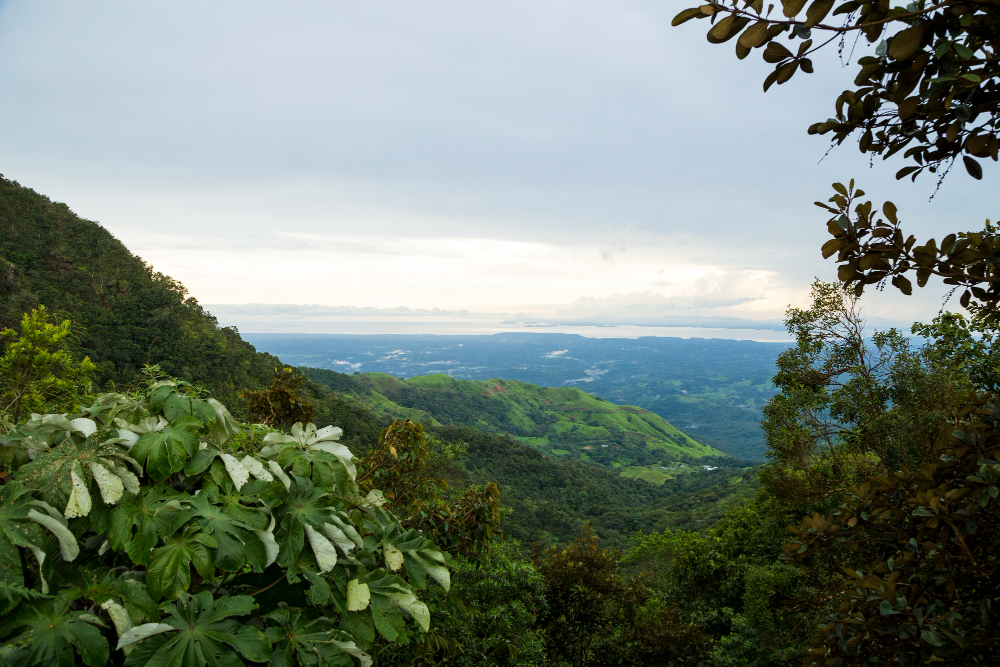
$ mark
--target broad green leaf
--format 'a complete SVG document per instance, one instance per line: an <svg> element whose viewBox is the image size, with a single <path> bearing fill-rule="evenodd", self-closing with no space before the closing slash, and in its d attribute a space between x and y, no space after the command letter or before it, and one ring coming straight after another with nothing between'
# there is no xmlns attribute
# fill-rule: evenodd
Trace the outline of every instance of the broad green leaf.
<svg viewBox="0 0 1000 667"><path fill-rule="evenodd" d="M444 557L442 553L424 549L426 550L415 550L407 551L406 555L408 559L412 559L414 563L446 590L450 589L451 582L450 577L450 573L444 562ZM412 572L412 568L408 567L408 572Z"/></svg>
<svg viewBox="0 0 1000 667"><path fill-rule="evenodd" d="M77 418L69 421L72 431L81 435L86 438L97 432L97 425L93 420L86 418Z"/></svg>
<svg viewBox="0 0 1000 667"><path fill-rule="evenodd" d="M21 606L16 614L5 620L0 628L0 636L21 632L9 638L0 650L0 665L38 665L44 667L75 667L77 660L90 667L104 667L109 661L109 647L101 632L89 623L99 620L84 612L69 610L74 596L64 591L54 599Z"/></svg>
<svg viewBox="0 0 1000 667"><path fill-rule="evenodd" d="M275 525L275 521L273 517L267 530L258 530L254 531L255 535L259 538L261 542L265 547L267 559L264 568L268 567L275 562L280 550L278 545L274 537L273 532Z"/></svg>
<svg viewBox="0 0 1000 667"><path fill-rule="evenodd" d="M364 547L364 542L357 530L348 520L346 520L347 515L345 513L342 518L336 514L332 514L329 518L332 523L333 523L349 538L359 547Z"/></svg>
<svg viewBox="0 0 1000 667"><path fill-rule="evenodd" d="M72 561L78 556L80 551L78 542L75 537L66 525L55 518L51 516L42 514L34 510L29 510L26 517L47 528L58 539L62 556L65 561Z"/></svg>
<svg viewBox="0 0 1000 667"><path fill-rule="evenodd" d="M124 549L134 564L141 565L148 563L151 551L159 541L158 531L166 528L168 517L180 510L180 505L175 501L165 498L161 490L153 488L135 496L126 496L112 509L107 536L111 547L118 549Z"/></svg>
<svg viewBox="0 0 1000 667"><path fill-rule="evenodd" d="M350 556L349 552L357 546L354 541L349 538L339 527L330 523L324 523L321 527L323 533L343 551L345 555Z"/></svg>
<svg viewBox="0 0 1000 667"><path fill-rule="evenodd" d="M275 477L279 479L287 490L291 487L291 480L278 464L274 461L268 461L268 467L270 471Z"/></svg>
<svg viewBox="0 0 1000 667"><path fill-rule="evenodd" d="M121 481L125 490L134 495L139 493L140 487L140 482L138 477L124 466L116 465L105 460L109 470L117 476Z"/></svg>
<svg viewBox="0 0 1000 667"><path fill-rule="evenodd" d="M128 632L133 628L133 622L127 610L123 606L113 599L108 599L99 606L106 611L114 624L119 640L118 650L122 648L121 641L122 636Z"/></svg>
<svg viewBox="0 0 1000 667"><path fill-rule="evenodd" d="M263 481L273 481L274 477L268 471L261 462L249 455L246 455L239 463L256 478Z"/></svg>
<svg viewBox="0 0 1000 667"><path fill-rule="evenodd" d="M920 47L924 31L924 23L921 22L914 26L906 29L895 35L889 45L888 54L895 60L906 60L915 54Z"/></svg>
<svg viewBox="0 0 1000 667"><path fill-rule="evenodd" d="M241 489L250 476L250 472L242 465L240 461L230 454L222 453L220 457L224 464L227 471L237 490Z"/></svg>
<svg viewBox="0 0 1000 667"><path fill-rule="evenodd" d="M193 517L204 532L211 535L217 543L215 560L216 566L229 571L236 571L248 563L257 571L264 569L267 556L267 550L254 531L264 529L269 519L257 508L240 504L242 498L236 494L219 498L212 502L212 495L202 491L190 500L191 509L187 511L187 516Z"/></svg>
<svg viewBox="0 0 1000 667"><path fill-rule="evenodd" d="M191 582L191 564L204 579L212 579L214 574L212 554L208 547L215 544L211 537L204 534L178 535L169 537L163 546L153 551L146 572L146 580L151 594L156 598L174 599L187 591Z"/></svg>
<svg viewBox="0 0 1000 667"><path fill-rule="evenodd" d="M318 664L342 664L342 653L356 658L362 667L371 667L372 659L358 647L353 637L341 630L333 628L330 619L309 616L305 610L295 609L281 609L268 615L266 619L268 626L265 631L274 648L269 667Z"/></svg>
<svg viewBox="0 0 1000 667"><path fill-rule="evenodd" d="M90 513L92 506L92 500L89 493L85 479L74 469L70 471L70 477L72 488L64 514L66 518L72 518L86 516Z"/></svg>
<svg viewBox="0 0 1000 667"><path fill-rule="evenodd" d="M149 623L133 627L121 634L116 648L119 649L130 646L152 636L176 630L175 626L162 623Z"/></svg>
<svg viewBox="0 0 1000 667"><path fill-rule="evenodd" d="M383 540L382 543L383 554L387 568L391 571L395 572L401 568L404 560L404 556L402 552L389 542Z"/></svg>
<svg viewBox="0 0 1000 667"><path fill-rule="evenodd" d="M160 430L143 433L129 452L155 481L163 480L172 473L179 472L189 458L193 458L198 453L198 436L199 420L193 417L180 417Z"/></svg>
<svg viewBox="0 0 1000 667"><path fill-rule="evenodd" d="M179 665L240 665L239 655L252 662L265 662L270 658L271 644L263 633L254 626L238 621L234 618L248 615L257 607L250 596L230 596L213 600L211 593L204 591L196 595L182 595L176 603L168 603L163 606L165 613L162 624L171 626L177 631L153 635L139 642L124 663L129 666L172 667Z"/></svg>
<svg viewBox="0 0 1000 667"><path fill-rule="evenodd" d="M89 465L90 470L99 489L103 502L107 505L113 505L123 496L125 488L123 481L120 477L110 471L98 462L91 462Z"/></svg>
<svg viewBox="0 0 1000 667"><path fill-rule="evenodd" d="M309 525L304 525L305 532L314 553L321 572L327 572L333 569L337 562L337 554L336 549L328 539Z"/></svg>
<svg viewBox="0 0 1000 667"><path fill-rule="evenodd" d="M220 402L213 398L208 398L207 403L213 410L215 414L215 420L211 428L211 435L217 444L222 445L227 441L230 436L238 432L240 428L238 423L227 409Z"/></svg>
<svg viewBox="0 0 1000 667"><path fill-rule="evenodd" d="M347 611L359 611L367 608L371 597L368 585L360 582L356 579L352 579L348 582L347 591Z"/></svg>
<svg viewBox="0 0 1000 667"><path fill-rule="evenodd" d="M393 587L397 590L388 592L385 595L397 605L411 615L417 623L420 628L425 632L429 629L430 617L429 611L426 604L418 600L413 592L408 590L397 584Z"/></svg>
<svg viewBox="0 0 1000 667"><path fill-rule="evenodd" d="M33 545L29 545L28 549L32 552L35 557L39 567L39 576L41 584L41 591L43 595L48 595L49 591L49 585L44 573L44 563L47 557L46 553L39 548Z"/></svg>

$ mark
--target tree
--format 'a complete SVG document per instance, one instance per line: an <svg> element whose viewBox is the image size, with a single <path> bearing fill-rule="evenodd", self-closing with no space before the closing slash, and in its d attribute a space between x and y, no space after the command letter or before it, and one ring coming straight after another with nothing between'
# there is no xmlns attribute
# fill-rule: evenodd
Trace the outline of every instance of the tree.
<svg viewBox="0 0 1000 667"><path fill-rule="evenodd" d="M884 220L870 200L860 201L865 192L855 188L853 179L848 186L838 183L834 184L835 193L828 203L815 203L834 215L828 220L828 230L833 238L824 244L822 251L825 258L836 255L839 279L859 296L866 285L883 285L889 280L901 293L912 294L912 283L906 274L914 274L919 287L924 287L931 276L938 276L955 291L961 289L960 303L984 322L1000 321L1000 239L995 225L988 219L981 231L955 233L945 236L939 243L933 238L918 246L914 236L904 236L893 202L884 202L881 210Z"/></svg>
<svg viewBox="0 0 1000 667"><path fill-rule="evenodd" d="M917 466L952 431L949 423L973 386L965 378L967 358L955 358L931 343L918 350L898 331L868 333L857 296L839 285L817 281L812 286L812 305L808 308L790 308L785 321L797 344L779 355L774 382L779 391L765 406L763 424L770 462L761 473L762 483L775 497L805 513L834 508L839 501L839 492L874 475L898 469L902 465ZM927 337L936 336L935 327L921 329ZM952 331L956 346L961 337Z"/></svg>
<svg viewBox="0 0 1000 667"><path fill-rule="evenodd" d="M287 366L274 369L274 378L270 386L261 390L247 390L241 395L246 401L247 413L252 421L269 426L288 428L296 422L306 423L313 420L314 413L313 406L299 397L298 390L307 377Z"/></svg>
<svg viewBox="0 0 1000 667"><path fill-rule="evenodd" d="M422 425L408 420L396 420L383 430L376 445L359 461L358 485L364 493L377 487L384 494L388 507L398 515L405 525L433 536L436 542L464 556L474 556L489 550L493 540L500 537L500 498L498 486L492 481L481 487L472 486L457 494L441 476L441 468L457 454L439 441L427 437Z"/></svg>
<svg viewBox="0 0 1000 667"><path fill-rule="evenodd" d="M76 410L81 400L92 388L92 378L97 368L87 356L78 362L66 346L72 331L70 321L65 319L59 324L52 323L48 312L43 305L22 316L19 335L13 328L0 331L0 336L7 344L0 362L0 417L7 416L16 423L24 413L52 411L72 412Z"/></svg>
<svg viewBox="0 0 1000 667"><path fill-rule="evenodd" d="M575 667L613 665L702 665L708 659L711 643L697 625L678 620L673 610L660 603L641 576L626 577L619 571L620 553L601 549L589 525L585 525L579 538L563 549L555 546L544 551L536 549L533 560L545 583L545 606L538 618L538 627L544 631L549 658L555 664Z"/></svg>
<svg viewBox="0 0 1000 667"><path fill-rule="evenodd" d="M976 157L997 160L1000 123L1000 8L995 3L958 0L895 2L888 0L848 0L837 5L833 0L781 0L781 15L772 15L774 7L759 0L711 0L706 4L681 11L672 22L676 26L692 19L710 19L708 42L721 43L736 38L736 56L742 60L754 49L762 49L763 60L776 66L764 81L764 89L787 82L798 71L813 73L812 55L835 42L841 55L852 38L878 44L874 54L859 58L854 90L844 91L836 100L836 117L809 126L810 134L833 134L834 144L841 144L855 132L860 133L859 150L887 158L907 148L904 156L915 163L898 171L897 179L923 172L938 173L960 156L973 178L983 177Z"/></svg>
<svg viewBox="0 0 1000 667"><path fill-rule="evenodd" d="M960 0L915 0L905 5L887 0L848 0L836 6L834 0L781 0L782 16L772 16L773 4L764 12L764 0L711 0L706 4L681 11L672 22L676 26L692 19L711 19L708 41L717 44L736 38L736 55L743 59L755 48L761 49L764 60L775 65L763 88L787 82L798 71L813 72L812 54L836 42L841 56L853 35L855 44L862 35L870 43L879 42L874 54L860 57L854 90L843 91L836 99L836 116L809 126L810 134L832 133L835 146L857 132L859 150L886 158L901 152L912 163L897 171L896 178L915 177L925 171L939 175L939 185L959 156L970 176L980 180L984 174L977 158L998 160L1000 125L1000 7L996 3ZM827 225L832 238L822 247L825 259L836 253L840 279L861 294L865 286L889 281L904 294L912 293L911 273L922 287L933 274L962 291L961 303L991 322L1000 316L1000 243L995 226L988 220L982 230L947 234L939 244L934 238L918 246L914 237L903 234L893 202L882 204L883 220L871 201L863 201L864 192L855 188L853 179L847 187L837 182L829 202L816 204L833 214ZM778 39L784 34L787 46Z"/></svg>
<svg viewBox="0 0 1000 667"><path fill-rule="evenodd" d="M825 556L847 573L844 592L837 596L838 608L834 619L817 630L806 664L921 664L932 661L966 665L995 664L1000 641L1000 561L996 556L1000 543L1000 413L992 396L980 396L961 412L959 426L918 468L904 467L895 473L880 475L850 488L843 508L834 516L815 515L804 520L786 549L792 558L807 564Z"/></svg>

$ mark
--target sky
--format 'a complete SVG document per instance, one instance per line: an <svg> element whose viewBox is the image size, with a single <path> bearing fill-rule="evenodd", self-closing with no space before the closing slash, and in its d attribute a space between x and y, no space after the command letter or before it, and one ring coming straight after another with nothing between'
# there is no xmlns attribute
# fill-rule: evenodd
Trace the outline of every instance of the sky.
<svg viewBox="0 0 1000 667"><path fill-rule="evenodd" d="M850 144L826 154L828 141L805 133L809 124L832 115L835 97L854 77L832 51L815 59L817 74L800 75L764 94L761 85L770 68L757 54L738 62L731 44L709 45L702 21L669 27L684 2L512 0L501 3L444 1L94 2L0 0L0 173L68 205L79 215L101 223L154 268L178 279L203 304L310 304L327 307L437 309L569 318L723 317L775 321L789 304L804 305L812 278L834 279L836 266L820 259L826 216L811 203L831 196L831 182L853 178L878 200L895 200L906 227L921 238L977 227L998 216L997 195L956 171L932 202L933 180L894 182L900 161L872 164ZM937 285L908 298L887 291L866 297L867 312L891 320L929 319L941 309L944 290Z"/></svg>

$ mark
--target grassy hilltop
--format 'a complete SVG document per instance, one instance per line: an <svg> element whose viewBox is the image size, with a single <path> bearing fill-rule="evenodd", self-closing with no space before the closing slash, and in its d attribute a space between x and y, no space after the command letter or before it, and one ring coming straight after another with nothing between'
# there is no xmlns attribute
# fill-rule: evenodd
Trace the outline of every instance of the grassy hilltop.
<svg viewBox="0 0 1000 667"><path fill-rule="evenodd" d="M467 426L494 433L508 433L548 455L590 462L618 470L623 476L639 478L658 483L690 469L694 460L707 456L723 456L722 452L694 440L654 413L632 406L618 405L573 387L542 387L518 381L493 379L481 381L455 379L445 374L425 375L403 380L381 373L347 375L323 369L302 369L314 381L329 388L355 397L379 412L397 418L409 418L426 424Z"/></svg>

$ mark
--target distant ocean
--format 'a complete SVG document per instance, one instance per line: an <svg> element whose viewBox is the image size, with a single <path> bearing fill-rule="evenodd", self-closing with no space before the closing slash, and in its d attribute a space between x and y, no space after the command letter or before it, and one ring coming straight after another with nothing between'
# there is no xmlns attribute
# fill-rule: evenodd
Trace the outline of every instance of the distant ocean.
<svg viewBox="0 0 1000 667"><path fill-rule="evenodd" d="M484 335L513 332L525 332L574 334L592 338L637 338L651 336L659 337L743 340L762 342L788 342L792 339L786 331L771 329L618 324L580 325L513 322L494 318L446 317L427 318L398 316L348 317L324 317L320 318L251 316L225 312L220 309L216 314L222 326L235 326L243 333L299 333L377 335L381 334Z"/></svg>

